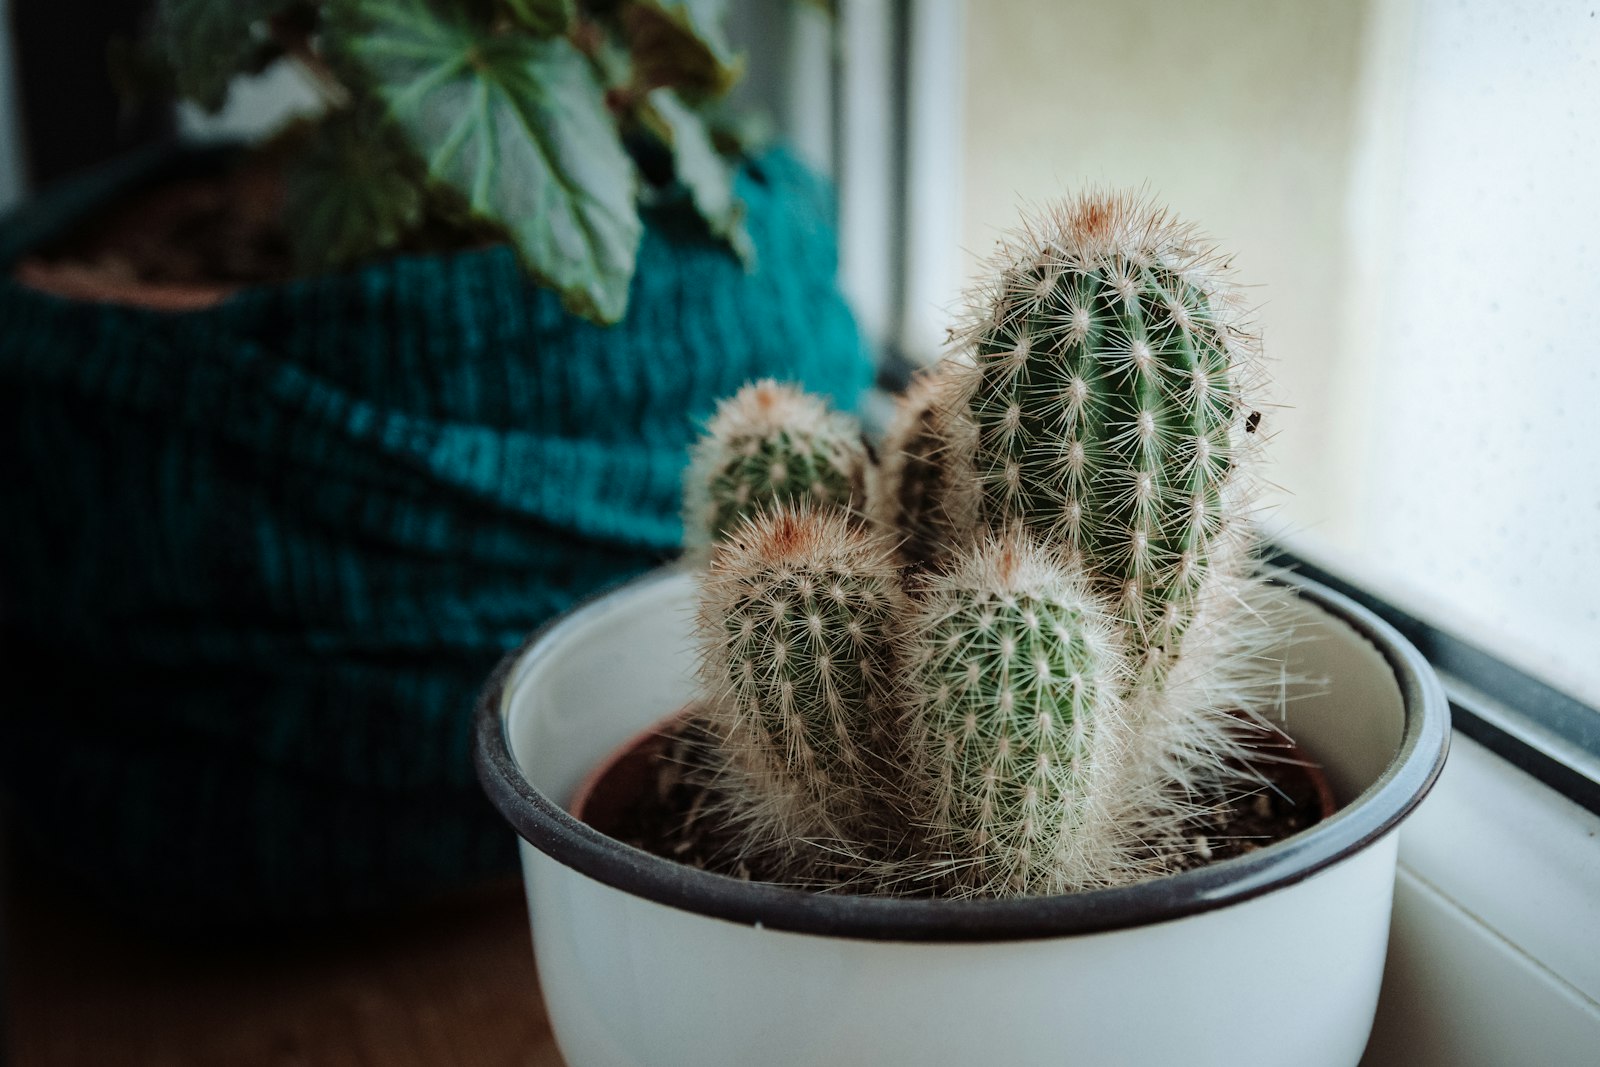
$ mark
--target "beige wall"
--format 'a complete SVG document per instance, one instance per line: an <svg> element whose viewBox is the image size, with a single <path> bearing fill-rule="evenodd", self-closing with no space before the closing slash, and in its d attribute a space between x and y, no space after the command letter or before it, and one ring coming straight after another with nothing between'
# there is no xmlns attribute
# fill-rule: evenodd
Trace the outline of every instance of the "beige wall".
<svg viewBox="0 0 1600 1067"><path fill-rule="evenodd" d="M1019 204L1040 201L1087 184L1144 187L1235 251L1240 281L1256 284L1267 351L1274 359L1275 397L1289 408L1267 412L1276 430L1273 477L1295 495L1278 516L1291 525L1316 525L1327 519L1319 503L1337 462L1334 448L1322 449L1330 415L1321 400L1334 392L1348 248L1344 221L1357 119L1366 1L1209 0L1191 3L1148 0L974 0L967 7L967 44L963 244L969 255L985 255L1000 232L1012 224Z"/></svg>

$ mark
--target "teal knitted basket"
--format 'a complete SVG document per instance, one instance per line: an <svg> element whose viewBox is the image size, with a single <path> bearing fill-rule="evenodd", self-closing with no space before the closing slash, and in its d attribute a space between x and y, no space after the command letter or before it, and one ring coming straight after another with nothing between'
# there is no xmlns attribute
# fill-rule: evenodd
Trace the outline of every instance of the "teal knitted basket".
<svg viewBox="0 0 1600 1067"><path fill-rule="evenodd" d="M720 398L759 375L793 380L853 407L872 371L837 287L828 191L791 158L777 151L752 162L739 182L761 266L748 274L683 211L650 211L626 321L603 329L564 314L555 295L530 283L506 247L394 259L355 271L245 289L212 309L178 314L64 300L13 283L8 266L29 249L172 163L127 164L68 186L0 222L0 631L9 697L0 701L0 776L23 841L117 908L157 922L205 925L343 915L415 899L513 869L512 844L474 785L468 747L472 695L499 656L540 623L598 588L646 569L679 550L679 478L695 428Z"/></svg>

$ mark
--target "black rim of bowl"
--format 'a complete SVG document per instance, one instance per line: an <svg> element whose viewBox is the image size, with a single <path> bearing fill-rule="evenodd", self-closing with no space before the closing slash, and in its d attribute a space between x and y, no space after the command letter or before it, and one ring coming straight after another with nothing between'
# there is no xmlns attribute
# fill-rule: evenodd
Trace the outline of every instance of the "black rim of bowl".
<svg viewBox="0 0 1600 1067"><path fill-rule="evenodd" d="M1341 595L1305 579L1289 576L1286 582L1372 643L1391 667L1402 697L1405 720L1400 747L1381 776L1352 802L1327 819L1287 839L1251 853L1189 871L1128 886L1059 896L977 900L908 899L814 892L746 881L685 866L618 842L581 822L525 780L511 755L503 712L506 690L525 656L611 602L684 573L675 568L647 575L589 601L547 624L500 662L481 693L476 708L474 757L479 780L493 804L525 841L576 872L627 893L685 911L747 925L840 938L925 942L1004 941L1097 933L1163 922L1236 904L1303 880L1374 843L1397 825L1428 793L1445 762L1450 736L1448 700L1430 666L1410 643L1375 615Z"/></svg>

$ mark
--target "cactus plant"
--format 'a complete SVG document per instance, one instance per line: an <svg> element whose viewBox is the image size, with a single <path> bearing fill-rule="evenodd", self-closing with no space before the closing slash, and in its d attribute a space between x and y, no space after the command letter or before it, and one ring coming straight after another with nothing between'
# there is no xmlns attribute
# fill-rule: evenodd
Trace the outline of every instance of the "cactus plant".
<svg viewBox="0 0 1600 1067"><path fill-rule="evenodd" d="M859 429L852 419L829 410L823 402L791 386L765 380L745 386L733 397L722 401L695 449L686 486L685 529L687 542L703 548L771 505L806 501L837 504L851 510L865 507L867 459Z"/></svg>
<svg viewBox="0 0 1600 1067"><path fill-rule="evenodd" d="M1251 406L1259 359L1222 261L1190 228L1132 196L1090 194L1029 221L994 257L992 280L974 291L955 355L909 391L888 434L880 473L867 479L876 533L856 521L863 478L835 420L816 402L762 382L719 411L694 469L704 537L721 540L703 587L700 624L712 705L723 724L724 762L715 775L760 848L825 840L832 865L790 845L783 876L802 883L867 881L877 891L977 895L1048 893L1128 882L1166 869L1198 807L1238 781L1252 726L1283 685L1272 594L1252 571L1249 519L1257 416Z"/></svg>
<svg viewBox="0 0 1600 1067"><path fill-rule="evenodd" d="M903 558L914 566L929 567L963 544L965 532L972 528L976 501L975 484L958 460L972 455L975 442L970 422L961 415L958 391L963 385L961 364L947 360L931 373L916 377L898 403L896 413L883 443L879 492L874 494L874 517L880 528L896 533Z"/></svg>
<svg viewBox="0 0 1600 1067"><path fill-rule="evenodd" d="M780 861L797 881L824 856L837 861L874 835L870 824L887 778L887 742L898 708L907 608L889 543L850 520L842 510L804 505L772 508L744 521L714 552L704 581L699 618L709 721L726 763L716 776L731 819L741 823L752 852L786 851L791 858Z"/></svg>
<svg viewBox="0 0 1600 1067"><path fill-rule="evenodd" d="M1035 218L1001 247L992 264L993 281L974 292L965 332L974 357L963 396L976 433L971 465L981 488L979 512L986 523L1022 522L1081 557L1095 592L1117 603L1144 656L1156 666L1176 652L1213 572L1237 573L1239 540L1247 538L1246 509L1253 435L1247 396L1259 374L1255 339L1245 327L1224 261L1191 228L1134 196L1090 193Z"/></svg>
<svg viewBox="0 0 1600 1067"><path fill-rule="evenodd" d="M1121 704L1123 660L1111 622L1074 573L1022 534L1010 533L988 539L929 581L912 626L916 639L911 667L912 738L933 854L950 858L946 881L953 892L987 895L1064 891L1124 881L1151 866L1150 853L1141 847L1137 814L1147 783L1130 778L1129 720Z"/></svg>

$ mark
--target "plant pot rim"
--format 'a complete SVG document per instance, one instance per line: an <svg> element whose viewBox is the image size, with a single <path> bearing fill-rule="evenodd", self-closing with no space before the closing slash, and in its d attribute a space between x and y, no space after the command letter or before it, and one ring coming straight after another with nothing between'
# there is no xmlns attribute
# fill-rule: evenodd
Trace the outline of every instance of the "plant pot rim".
<svg viewBox="0 0 1600 1067"><path fill-rule="evenodd" d="M1422 655L1387 623L1346 597L1294 574L1281 578L1307 600L1354 629L1378 650L1394 675L1402 699L1404 721L1399 749L1378 779L1333 816L1285 840L1246 855L1133 885L1057 896L970 900L908 899L825 893L746 881L686 866L626 845L591 828L526 781L512 756L506 721L508 688L531 655L615 602L685 574L681 564L650 573L589 600L545 625L497 665L476 702L473 756L479 780L490 800L523 840L576 872L626 893L681 910L746 925L820 936L898 942L985 942L1038 939L1099 933L1159 923L1238 904L1303 880L1379 841L1413 810L1431 788L1444 764L1450 740L1450 707L1439 681Z"/></svg>

